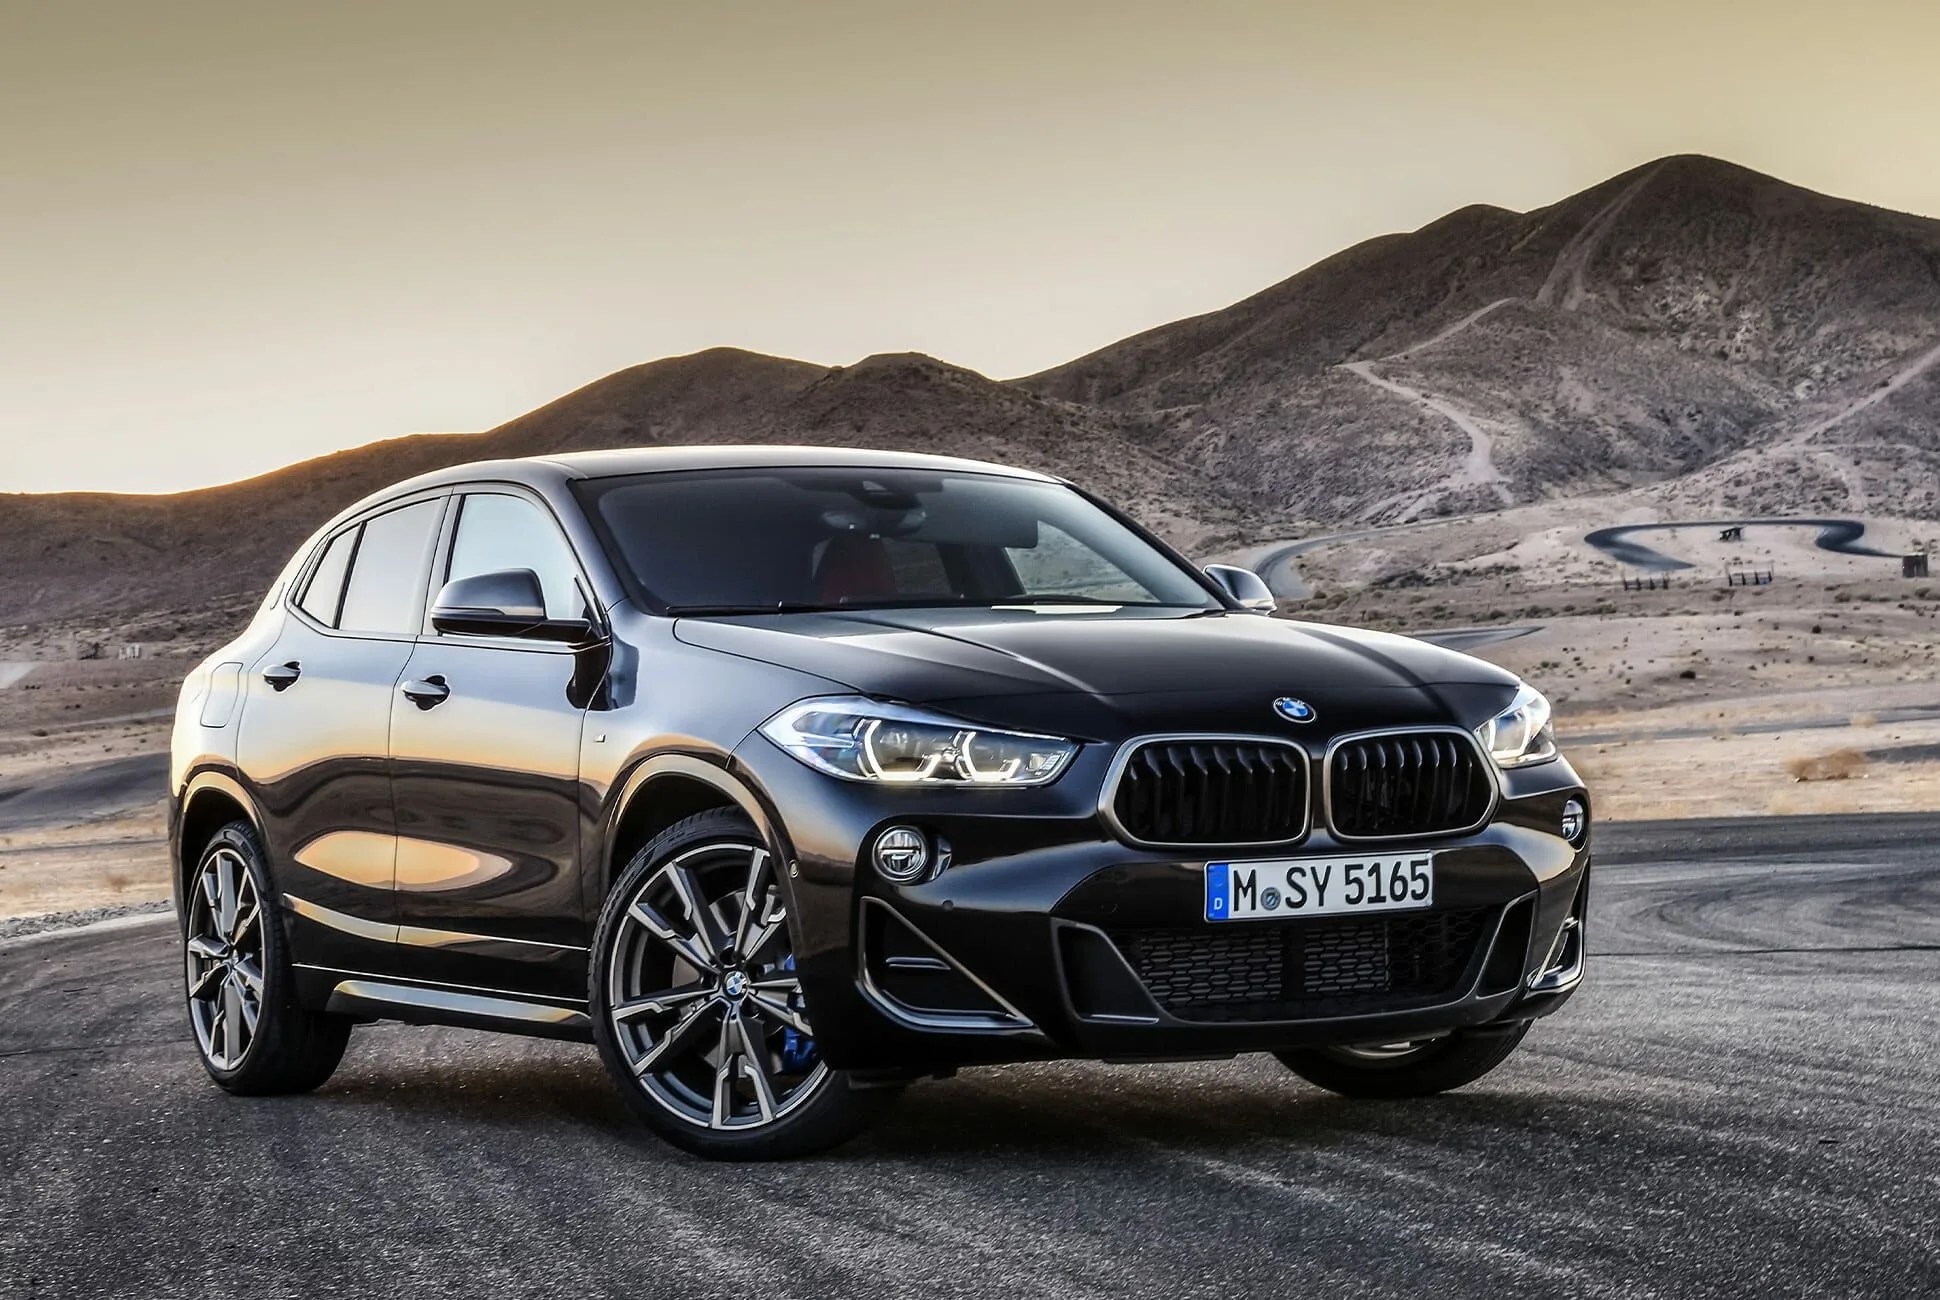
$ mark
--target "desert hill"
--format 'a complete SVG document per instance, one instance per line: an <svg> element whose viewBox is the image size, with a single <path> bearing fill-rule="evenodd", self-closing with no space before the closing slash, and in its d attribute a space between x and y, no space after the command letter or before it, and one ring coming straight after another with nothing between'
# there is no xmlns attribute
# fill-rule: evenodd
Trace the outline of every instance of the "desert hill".
<svg viewBox="0 0 1940 1300"><path fill-rule="evenodd" d="M1188 548L1298 532L1315 524L1398 521L1549 498L1638 489L1671 509L1854 510L1940 518L1940 223L1817 194L1717 160L1684 156L1655 161L1536 212L1469 206L1414 232L1368 240L1230 307L1148 331L1036 376L1005 384L928 357L890 354L835 368L721 348L621 370L484 434L395 438L234 484L164 497L71 494L0 496L0 625L193 608L258 592L301 536L342 506L382 484L460 460L623 445L779 441L943 451L1026 465L1085 480Z"/></svg>
<svg viewBox="0 0 1940 1300"><path fill-rule="evenodd" d="M1022 382L1037 392L1095 404L1134 423L1221 479L1252 480L1275 507L1304 516L1385 521L1657 482L1715 465L1693 494L1769 510L1876 507L1932 514L1940 452L1940 223L1817 194L1717 160L1683 155L1649 164L1527 215L1471 206L1413 233L1367 241L1223 311L1161 327Z"/></svg>
<svg viewBox="0 0 1940 1300"><path fill-rule="evenodd" d="M78 493L0 495L0 626L77 618L110 619L245 601L262 590L302 538L335 512L376 488L428 470L472 460L608 447L740 442L858 445L956 454L1028 466L1086 480L1187 544L1218 530L1239 538L1243 514L1202 471L1128 442L1111 418L917 355L871 357L853 366L830 368L730 349L717 349L619 371L484 434L405 437L336 453L231 485L163 496Z"/></svg>

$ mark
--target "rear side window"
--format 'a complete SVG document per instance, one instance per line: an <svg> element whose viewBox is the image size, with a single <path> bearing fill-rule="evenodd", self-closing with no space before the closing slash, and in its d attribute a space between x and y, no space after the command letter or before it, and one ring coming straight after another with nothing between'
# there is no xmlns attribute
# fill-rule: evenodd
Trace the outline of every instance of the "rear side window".
<svg viewBox="0 0 1940 1300"><path fill-rule="evenodd" d="M328 627L335 627L350 561L359 529L354 527L339 533L329 541L297 605L312 618Z"/></svg>
<svg viewBox="0 0 1940 1300"><path fill-rule="evenodd" d="M366 521L351 565L337 626L347 631L414 635L421 625L421 591L434 532L439 521L441 501L431 499L378 515Z"/></svg>
<svg viewBox="0 0 1940 1300"><path fill-rule="evenodd" d="M446 581L513 569L526 569L537 575L544 593L547 615L550 619L584 618L587 612L576 583L578 568L572 551L549 514L525 498L496 493L478 493L463 497Z"/></svg>

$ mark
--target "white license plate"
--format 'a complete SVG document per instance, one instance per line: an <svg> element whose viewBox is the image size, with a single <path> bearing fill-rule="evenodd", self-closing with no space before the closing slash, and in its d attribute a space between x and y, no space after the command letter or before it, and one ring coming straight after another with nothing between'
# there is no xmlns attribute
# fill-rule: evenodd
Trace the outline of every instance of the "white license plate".
<svg viewBox="0 0 1940 1300"><path fill-rule="evenodd" d="M1432 907L1434 888L1434 854L1424 852L1363 857L1206 863L1205 871L1205 916L1208 921L1231 921L1364 913Z"/></svg>

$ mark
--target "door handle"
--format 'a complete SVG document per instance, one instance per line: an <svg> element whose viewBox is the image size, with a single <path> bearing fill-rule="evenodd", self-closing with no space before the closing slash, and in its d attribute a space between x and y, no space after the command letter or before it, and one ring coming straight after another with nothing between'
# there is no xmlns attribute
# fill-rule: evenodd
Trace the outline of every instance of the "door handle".
<svg viewBox="0 0 1940 1300"><path fill-rule="evenodd" d="M277 692L283 691L296 682L301 674L301 664L293 660L264 669L261 677Z"/></svg>
<svg viewBox="0 0 1940 1300"><path fill-rule="evenodd" d="M445 701L451 693L449 685L442 676L434 675L424 679L405 682L401 688L403 694L422 710L428 710Z"/></svg>

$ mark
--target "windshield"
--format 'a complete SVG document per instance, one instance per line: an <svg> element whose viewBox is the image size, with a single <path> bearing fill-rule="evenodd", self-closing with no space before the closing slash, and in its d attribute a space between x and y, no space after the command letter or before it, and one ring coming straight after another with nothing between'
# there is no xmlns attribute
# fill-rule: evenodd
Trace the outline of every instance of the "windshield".
<svg viewBox="0 0 1940 1300"><path fill-rule="evenodd" d="M1219 605L1195 576L1085 497L1063 485L991 475L871 468L761 468L654 474L584 481L574 485L615 557L652 604L674 614L969 605L1177 606L1205 610Z"/></svg>

